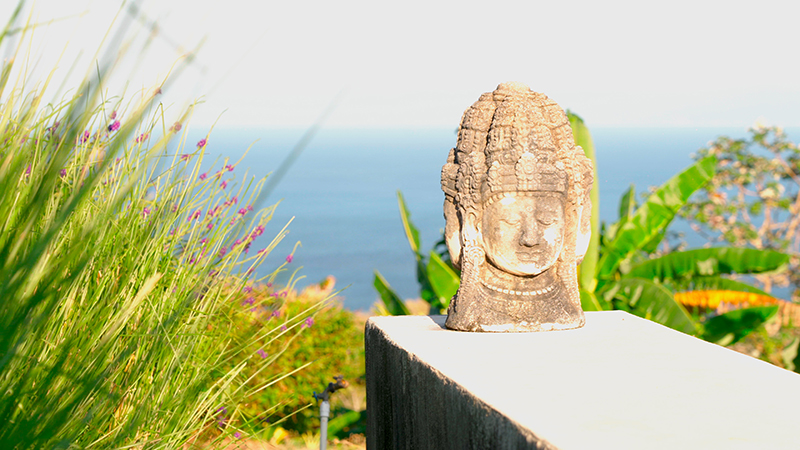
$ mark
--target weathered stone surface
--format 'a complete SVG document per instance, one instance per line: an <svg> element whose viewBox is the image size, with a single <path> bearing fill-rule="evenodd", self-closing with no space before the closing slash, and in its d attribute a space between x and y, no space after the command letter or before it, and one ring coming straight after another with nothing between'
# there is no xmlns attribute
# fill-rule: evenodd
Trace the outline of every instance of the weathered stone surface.
<svg viewBox="0 0 800 450"><path fill-rule="evenodd" d="M452 261L461 269L461 284L449 307L447 328L464 331L543 331L568 329L582 326L585 319L580 304L576 267L585 253L589 241L591 204L589 196L592 180L592 163L575 144L567 116L555 102L520 83L503 83L494 92L484 94L463 115L456 148L452 149L442 170L442 188L445 194L444 211L446 220L445 237Z"/></svg>

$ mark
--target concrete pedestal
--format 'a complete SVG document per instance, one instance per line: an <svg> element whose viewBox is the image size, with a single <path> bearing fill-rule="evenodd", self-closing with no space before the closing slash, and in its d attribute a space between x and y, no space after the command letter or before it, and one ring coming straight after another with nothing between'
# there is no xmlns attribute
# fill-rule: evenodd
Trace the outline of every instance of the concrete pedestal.
<svg viewBox="0 0 800 450"><path fill-rule="evenodd" d="M725 449L800 449L800 375L689 336L623 312L587 313L586 327L576 330L536 333L465 333L444 329L444 316L370 317L366 330L366 356L368 417L367 446L372 450L405 449Z"/></svg>

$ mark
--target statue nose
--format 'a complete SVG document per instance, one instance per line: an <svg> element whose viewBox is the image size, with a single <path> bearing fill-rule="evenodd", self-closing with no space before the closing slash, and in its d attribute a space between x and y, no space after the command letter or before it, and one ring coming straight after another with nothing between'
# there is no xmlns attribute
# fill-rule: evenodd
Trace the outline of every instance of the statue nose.
<svg viewBox="0 0 800 450"><path fill-rule="evenodd" d="M528 247L533 247L539 244L540 240L540 235L537 224L535 219L529 218L523 221L520 238L520 245Z"/></svg>

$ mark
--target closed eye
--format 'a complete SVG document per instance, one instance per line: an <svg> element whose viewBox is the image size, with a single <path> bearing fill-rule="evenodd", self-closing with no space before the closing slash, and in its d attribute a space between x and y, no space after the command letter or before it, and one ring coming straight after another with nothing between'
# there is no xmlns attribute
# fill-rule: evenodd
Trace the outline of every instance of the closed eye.
<svg viewBox="0 0 800 450"><path fill-rule="evenodd" d="M551 225L557 221L557 217L554 215L549 214L538 216L537 219L541 224L548 226Z"/></svg>

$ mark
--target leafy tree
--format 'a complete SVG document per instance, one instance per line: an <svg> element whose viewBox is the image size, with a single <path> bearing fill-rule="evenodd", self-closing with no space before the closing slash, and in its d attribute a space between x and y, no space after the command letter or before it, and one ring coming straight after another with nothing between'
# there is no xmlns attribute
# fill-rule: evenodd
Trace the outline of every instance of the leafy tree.
<svg viewBox="0 0 800 450"><path fill-rule="evenodd" d="M797 144L791 142L780 128L758 125L749 129L749 137L741 139L720 136L706 148L701 149L695 156L697 160L708 157L714 157L719 161L717 172L711 179L686 205L680 214L688 220L693 228L711 243L722 242L739 247L779 250L792 255L788 270L779 273L769 272L755 276L767 293L775 286L791 286L793 299L800 297L800 262L797 257L800 250L800 151Z"/></svg>

